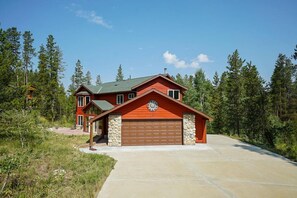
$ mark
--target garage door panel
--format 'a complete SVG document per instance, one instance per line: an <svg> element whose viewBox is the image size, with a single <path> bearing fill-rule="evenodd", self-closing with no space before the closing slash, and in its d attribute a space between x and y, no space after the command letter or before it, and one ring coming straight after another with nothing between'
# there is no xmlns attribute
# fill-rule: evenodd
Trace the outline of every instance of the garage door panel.
<svg viewBox="0 0 297 198"><path fill-rule="evenodd" d="M155 145L182 144L182 120L122 120L122 145Z"/></svg>

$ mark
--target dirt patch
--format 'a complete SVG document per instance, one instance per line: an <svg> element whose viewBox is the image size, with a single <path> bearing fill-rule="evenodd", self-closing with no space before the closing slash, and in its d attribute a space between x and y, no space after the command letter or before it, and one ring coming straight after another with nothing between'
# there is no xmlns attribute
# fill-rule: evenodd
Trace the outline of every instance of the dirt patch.
<svg viewBox="0 0 297 198"><path fill-rule="evenodd" d="M50 128L49 130L60 134L69 135L89 135L89 133L88 132L84 132L81 130L74 129L73 131L73 129L61 127L62 128Z"/></svg>

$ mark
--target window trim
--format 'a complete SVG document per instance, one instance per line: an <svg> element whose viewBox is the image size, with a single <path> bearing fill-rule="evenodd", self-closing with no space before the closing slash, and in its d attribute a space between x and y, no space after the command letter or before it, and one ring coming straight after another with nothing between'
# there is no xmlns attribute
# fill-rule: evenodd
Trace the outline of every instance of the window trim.
<svg viewBox="0 0 297 198"><path fill-rule="evenodd" d="M84 105L84 97L82 96L78 96L77 99L77 103L78 107L83 107ZM80 98L82 98L82 102L80 104Z"/></svg>
<svg viewBox="0 0 297 198"><path fill-rule="evenodd" d="M85 105L86 105L91 102L91 97L90 96L85 96ZM87 97L89 98L89 102L87 104Z"/></svg>
<svg viewBox="0 0 297 198"><path fill-rule="evenodd" d="M172 96L173 99L180 100L180 90L178 89L168 89L167 95L171 97L169 94L170 90L171 91L173 92L173 98ZM174 92L176 92L177 90L178 94L178 98L176 98L178 99L174 98Z"/></svg>
<svg viewBox="0 0 297 198"><path fill-rule="evenodd" d="M77 115L77 125L79 126L83 126L84 118L84 116L82 115ZM79 117L83 118L81 120L81 124L78 122L80 121Z"/></svg>
<svg viewBox="0 0 297 198"><path fill-rule="evenodd" d="M116 104L117 104L120 105L118 104L123 104L124 102L124 94L117 94L116 97ZM122 103L119 103L118 100L118 99L121 95L122 99Z"/></svg>
<svg viewBox="0 0 297 198"><path fill-rule="evenodd" d="M128 99L132 99L135 98L136 94L134 93L129 93L128 95ZM132 94L132 98L131 96Z"/></svg>

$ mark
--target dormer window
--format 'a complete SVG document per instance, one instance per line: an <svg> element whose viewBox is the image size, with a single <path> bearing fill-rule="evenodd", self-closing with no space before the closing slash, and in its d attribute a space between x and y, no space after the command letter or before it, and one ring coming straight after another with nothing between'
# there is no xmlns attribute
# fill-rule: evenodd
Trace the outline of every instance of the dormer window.
<svg viewBox="0 0 297 198"><path fill-rule="evenodd" d="M128 99L131 99L135 97L135 93L129 93L128 95Z"/></svg>
<svg viewBox="0 0 297 198"><path fill-rule="evenodd" d="M170 89L169 91L168 89L168 95L173 98L179 100L180 98L180 90L174 90Z"/></svg>
<svg viewBox="0 0 297 198"><path fill-rule="evenodd" d="M86 96L86 106L90 101L90 96Z"/></svg>
<svg viewBox="0 0 297 198"><path fill-rule="evenodd" d="M118 94L116 97L116 104L120 104L124 103L124 95L122 94Z"/></svg>
<svg viewBox="0 0 297 198"><path fill-rule="evenodd" d="M83 107L83 98L85 97L81 96L78 96L78 107Z"/></svg>

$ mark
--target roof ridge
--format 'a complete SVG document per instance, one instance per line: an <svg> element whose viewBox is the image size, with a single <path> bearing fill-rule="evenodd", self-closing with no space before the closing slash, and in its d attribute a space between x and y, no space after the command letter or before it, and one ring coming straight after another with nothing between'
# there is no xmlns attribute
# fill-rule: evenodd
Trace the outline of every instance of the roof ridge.
<svg viewBox="0 0 297 198"><path fill-rule="evenodd" d="M133 80L143 78L154 77L159 75L161 74L155 74L157 75L152 75L139 77L128 79L119 81L113 81L102 83L103 84L113 83L117 83L118 82L118 83L125 82L131 80Z"/></svg>

